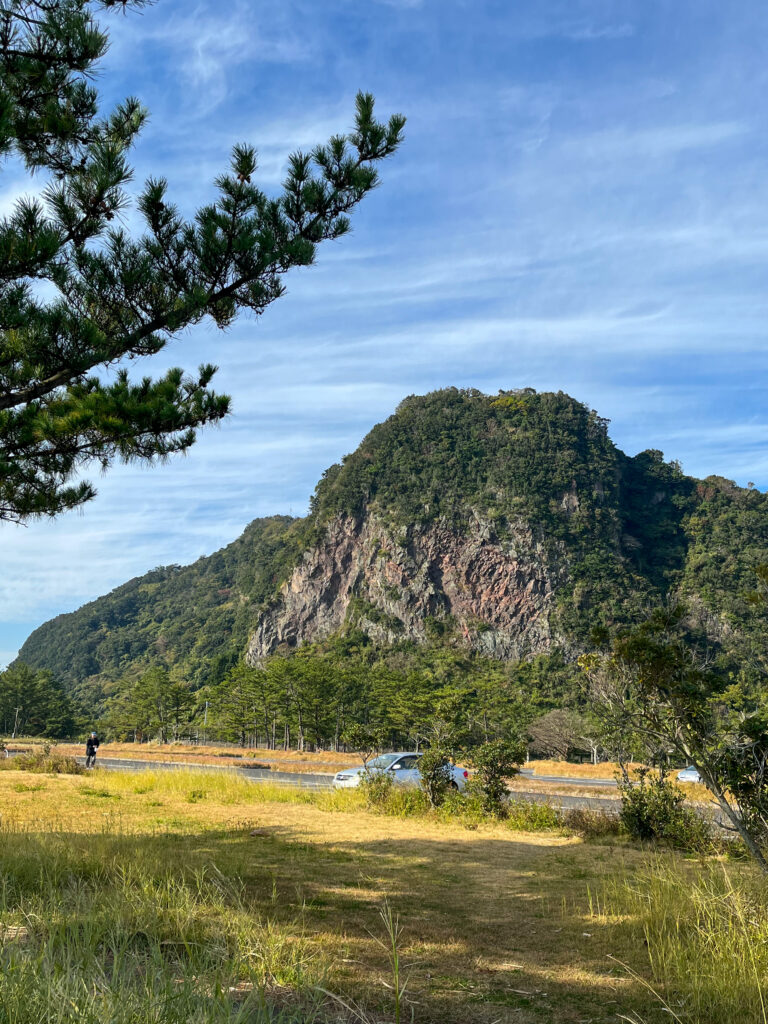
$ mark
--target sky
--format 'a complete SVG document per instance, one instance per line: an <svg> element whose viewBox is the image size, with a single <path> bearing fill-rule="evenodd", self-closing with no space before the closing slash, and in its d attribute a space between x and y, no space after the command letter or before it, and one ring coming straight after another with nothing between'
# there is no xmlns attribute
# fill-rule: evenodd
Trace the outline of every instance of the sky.
<svg viewBox="0 0 768 1024"><path fill-rule="evenodd" d="M105 17L113 42L97 79L105 110L127 95L138 95L152 115L134 153L136 192L147 175L167 177L170 197L188 214L214 197L213 180L226 167L232 143L249 142L259 150L258 185L277 193L289 154L351 128L356 90L373 91L380 117L401 111L408 119L403 148L381 167L381 185L353 214L353 232L320 248L316 266L291 273L287 293L258 318L242 317L224 333L207 324L185 333L140 367L143 374L216 362L216 388L233 396L233 413L221 426L205 431L189 453L159 467L121 466L88 474L100 493L79 512L22 526L0 523L0 667L11 660L29 632L51 616L71 610L158 565L185 564L232 541L253 518L276 513L305 514L316 480L407 396L453 385L494 392L517 387L566 391L611 420L610 436L628 454L656 447L694 476L715 474L768 487L768 107L768 6L757 0L728 5L706 0L286 0L277 2L163 0L139 14ZM21 195L40 189L12 163L0 167L0 215ZM125 223L138 232L138 216L128 212Z"/></svg>

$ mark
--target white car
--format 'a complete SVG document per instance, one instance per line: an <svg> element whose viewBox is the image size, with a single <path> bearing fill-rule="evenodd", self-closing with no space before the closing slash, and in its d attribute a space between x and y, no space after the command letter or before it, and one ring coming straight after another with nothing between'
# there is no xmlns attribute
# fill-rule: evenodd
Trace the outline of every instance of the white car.
<svg viewBox="0 0 768 1024"><path fill-rule="evenodd" d="M398 784L417 786L421 784L421 776L417 766L422 754L412 752L396 752L381 755L368 762L367 766L362 765L356 768L344 769L336 774L333 784L334 788L353 788L359 786L365 773L392 773L393 780ZM452 764L451 769L452 776L451 787L459 791L465 787L469 772Z"/></svg>
<svg viewBox="0 0 768 1024"><path fill-rule="evenodd" d="M695 767L691 765L678 772L677 776L677 780L681 782L694 783L701 783L702 781L701 775Z"/></svg>

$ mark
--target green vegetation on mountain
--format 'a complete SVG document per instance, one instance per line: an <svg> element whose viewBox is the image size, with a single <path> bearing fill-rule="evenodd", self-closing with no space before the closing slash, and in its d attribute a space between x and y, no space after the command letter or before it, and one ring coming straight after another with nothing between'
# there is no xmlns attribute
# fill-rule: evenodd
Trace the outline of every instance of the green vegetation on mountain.
<svg viewBox="0 0 768 1024"><path fill-rule="evenodd" d="M460 689L474 727L497 733L512 711L488 710L475 695L485 678L507 693L517 716L526 685L532 705L541 712L563 704L579 707L574 656L623 625L638 621L649 607L670 592L682 593L741 673L762 674L766 608L749 601L757 566L768 562L768 496L718 477L696 481L655 450L628 457L609 440L606 421L565 394L538 394L528 389L491 396L454 388L406 399L389 419L373 428L355 452L322 474L306 518L273 517L254 521L237 541L192 565L158 568L70 614L46 622L29 637L19 657L35 669L48 669L90 708L104 708L110 699L124 697L153 666L165 669L170 682L190 689L224 709L223 691L235 678L250 635L305 552L324 542L328 525L339 515L358 521L371 514L397 537L436 525L470 537L480 516L503 545L522 522L559 575L550 616L552 651L520 665L503 665L466 648L466 635L450 615L432 614L423 621L427 644L394 628L398 617L365 594L353 595L341 635L295 650L278 650L266 665L272 696L248 735L315 734L311 742L331 743L352 720L374 723L401 736L394 709L401 697L412 710L417 693L430 705L446 688ZM366 622L390 629L397 643L383 646L365 635ZM309 713L295 696L302 687L314 693ZM220 727L237 738L243 729L226 724L222 709ZM492 628L478 621L474 633ZM398 587L384 588L397 601Z"/></svg>
<svg viewBox="0 0 768 1024"><path fill-rule="evenodd" d="M284 515L254 520L237 540L214 554L185 567L175 565L157 568L120 586L106 596L83 606L77 612L58 616L30 635L21 653L21 661L54 672L76 691L84 681L110 684L158 661L170 667L195 688L205 682L216 681L239 658L255 615L295 563L304 547L303 522Z"/></svg>
<svg viewBox="0 0 768 1024"><path fill-rule="evenodd" d="M372 507L399 526L446 517L459 527L466 525L470 510L480 511L501 524L516 514L524 515L557 537L584 531L594 536L607 535L613 525L612 514L618 498L618 452L607 437L607 422L565 394L538 394L529 390L490 397L473 390L447 389L404 399L393 416L373 428L355 452L324 473L312 501L312 513L322 519L339 512L358 514ZM563 497L570 490L579 495L579 506L570 517L562 508Z"/></svg>

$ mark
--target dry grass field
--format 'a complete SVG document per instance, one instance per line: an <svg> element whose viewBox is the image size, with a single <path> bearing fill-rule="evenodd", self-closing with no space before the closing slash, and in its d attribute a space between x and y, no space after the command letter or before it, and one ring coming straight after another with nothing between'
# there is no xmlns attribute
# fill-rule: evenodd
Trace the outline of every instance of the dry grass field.
<svg viewBox="0 0 768 1024"><path fill-rule="evenodd" d="M526 763L524 767L539 775L554 776L564 776L576 778L603 779L612 780L618 770L618 765L613 762L602 762L595 765L588 763L577 764L569 762L553 760L534 759ZM631 767L641 767L639 764Z"/></svg>
<svg viewBox="0 0 768 1024"><path fill-rule="evenodd" d="M385 817L364 810L358 792L314 793L255 785L227 773L179 772L120 775L97 771L84 776L46 776L0 771L0 950L23 943L33 933L42 944L74 916L99 917L106 911L123 921L125 935L149 935L157 925L169 951L188 940L224 949L235 972L229 990L234 1015L244 991L258 990L288 1006L313 994L326 1018L294 1017L290 1020L321 1019L395 1021L392 982L380 909L388 903L403 927L399 953L410 968L401 1019L430 1024L545 1024L632 1021L653 1022L672 1019L645 985L653 980L641 913L610 908L612 896L644 870L648 853L619 839L599 844L552 832L519 833L502 824L467 824L430 819ZM205 972L197 965L188 980L193 989ZM50 882L50 900L65 902L46 911L44 896ZM167 893L176 886L178 907ZM177 1020L170 1012L157 1021ZM25 1024L27 1016L7 1017Z"/></svg>

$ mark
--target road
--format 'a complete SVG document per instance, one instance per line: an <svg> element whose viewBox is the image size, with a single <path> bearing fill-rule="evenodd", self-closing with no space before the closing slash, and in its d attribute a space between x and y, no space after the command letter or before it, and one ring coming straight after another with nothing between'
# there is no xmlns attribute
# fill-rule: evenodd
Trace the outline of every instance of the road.
<svg viewBox="0 0 768 1024"><path fill-rule="evenodd" d="M97 758L97 766L108 770L127 771L158 770L177 770L230 771L256 782L268 782L318 790L328 790L332 788L333 774L283 772L266 769L253 769L203 764L109 758ZM541 803L547 803L567 809L596 809L616 813L621 805L618 800L580 796L552 795L534 791L516 791L511 798ZM575 778L537 776L538 781L548 781L581 786L586 780ZM587 780L588 785L600 785L602 780ZM84 763L84 758L78 758L79 763ZM532 776L530 772L523 773Z"/></svg>
<svg viewBox="0 0 768 1024"><path fill-rule="evenodd" d="M199 763L158 761L138 759L98 757L97 766L108 770L125 771L160 770L166 771L181 770L223 771L234 772L254 782L268 782L316 790L328 790L332 788L333 774L287 772L276 770L243 768L232 765L214 765ZM595 809L618 813L620 801L612 799L556 794L544 794L538 791L528 791L516 790L512 798L541 803L547 803L567 809ZM567 786L592 787L616 786L615 780L559 776L543 776L522 768L520 775L539 781ZM84 764L84 757L77 757L78 762Z"/></svg>
<svg viewBox="0 0 768 1024"><path fill-rule="evenodd" d="M520 769L520 775L534 779L540 782L544 782L568 785L575 785L583 787L616 787L617 783L615 778L572 777L540 775L528 769Z"/></svg>
<svg viewBox="0 0 768 1024"><path fill-rule="evenodd" d="M284 772L267 769L251 769L228 765L224 766L198 763L173 762L112 758L97 758L97 766L105 769L125 771L160 770L182 770L223 771L234 772L255 782L268 782L292 785L302 788L317 789L331 789L334 775ZM85 758L77 757L78 762L84 764Z"/></svg>

